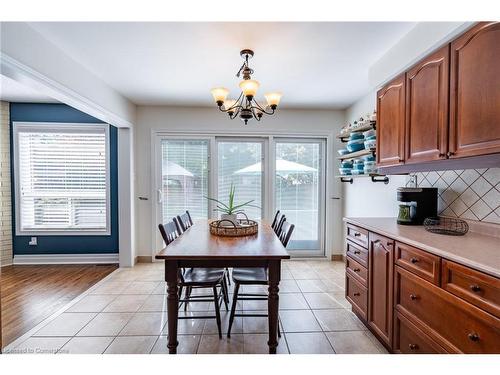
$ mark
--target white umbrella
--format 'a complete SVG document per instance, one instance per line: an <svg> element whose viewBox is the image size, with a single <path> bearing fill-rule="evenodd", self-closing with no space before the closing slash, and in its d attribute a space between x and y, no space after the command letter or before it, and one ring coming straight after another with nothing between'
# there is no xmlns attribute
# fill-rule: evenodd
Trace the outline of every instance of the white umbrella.
<svg viewBox="0 0 500 375"><path fill-rule="evenodd" d="M176 163L169 161L168 161L162 163L162 174L165 176L182 176L193 177L194 175L190 172Z"/></svg>
<svg viewBox="0 0 500 375"><path fill-rule="evenodd" d="M286 175L290 173L297 173L316 172L317 169L298 163L282 159L276 159L276 172L281 175ZM234 174L257 174L261 173L262 169L261 162L259 162L254 164L236 171L235 170Z"/></svg>

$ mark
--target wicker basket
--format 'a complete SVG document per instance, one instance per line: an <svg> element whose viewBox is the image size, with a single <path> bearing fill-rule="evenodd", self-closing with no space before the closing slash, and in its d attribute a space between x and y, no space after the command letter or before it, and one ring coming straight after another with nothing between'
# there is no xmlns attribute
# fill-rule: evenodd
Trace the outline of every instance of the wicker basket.
<svg viewBox="0 0 500 375"><path fill-rule="evenodd" d="M218 236L235 237L255 235L258 231L258 224L256 221L245 219L238 219L240 226L236 226L232 221L226 220L217 220L210 222L209 226L210 228L210 234ZM222 226L221 223L230 223L229 226Z"/></svg>

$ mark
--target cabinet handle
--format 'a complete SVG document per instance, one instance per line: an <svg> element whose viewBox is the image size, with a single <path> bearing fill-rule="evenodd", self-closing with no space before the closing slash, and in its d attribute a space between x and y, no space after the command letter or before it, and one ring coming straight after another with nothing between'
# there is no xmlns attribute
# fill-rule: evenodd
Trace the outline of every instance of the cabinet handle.
<svg viewBox="0 0 500 375"><path fill-rule="evenodd" d="M418 296L414 294L410 294L410 299L413 300L417 300L419 297Z"/></svg>
<svg viewBox="0 0 500 375"><path fill-rule="evenodd" d="M447 155L449 157L453 156L455 153L453 152L448 152Z"/></svg>
<svg viewBox="0 0 500 375"><path fill-rule="evenodd" d="M360 269L358 268L353 269L354 272L360 272Z"/></svg>
<svg viewBox="0 0 500 375"><path fill-rule="evenodd" d="M438 156L442 158L443 158L447 155L444 153L439 153L439 155Z"/></svg>
<svg viewBox="0 0 500 375"><path fill-rule="evenodd" d="M356 232L354 234L355 237L359 237L361 234L362 233Z"/></svg>
<svg viewBox="0 0 500 375"><path fill-rule="evenodd" d="M399 162L402 163L404 162L404 159L399 159Z"/></svg>
<svg viewBox="0 0 500 375"><path fill-rule="evenodd" d="M420 347L416 344L411 344L411 343L408 345L410 350L416 350Z"/></svg>
<svg viewBox="0 0 500 375"><path fill-rule="evenodd" d="M468 338L472 341L476 342L480 339L478 334L476 333L469 333L468 336Z"/></svg>
<svg viewBox="0 0 500 375"><path fill-rule="evenodd" d="M471 285L470 288L473 292L477 292L481 291L481 290L480 286L476 285Z"/></svg>
<svg viewBox="0 0 500 375"><path fill-rule="evenodd" d="M360 296L360 294L361 293L357 292L352 295L356 296Z"/></svg>
<svg viewBox="0 0 500 375"><path fill-rule="evenodd" d="M358 254L358 256L361 252L359 250L355 250L354 253L354 254Z"/></svg>
<svg viewBox="0 0 500 375"><path fill-rule="evenodd" d="M388 246L392 246L393 244L393 242L389 242L389 241L385 244Z"/></svg>
<svg viewBox="0 0 500 375"><path fill-rule="evenodd" d="M416 258L412 258L411 257L410 262L414 264L418 262L419 260Z"/></svg>

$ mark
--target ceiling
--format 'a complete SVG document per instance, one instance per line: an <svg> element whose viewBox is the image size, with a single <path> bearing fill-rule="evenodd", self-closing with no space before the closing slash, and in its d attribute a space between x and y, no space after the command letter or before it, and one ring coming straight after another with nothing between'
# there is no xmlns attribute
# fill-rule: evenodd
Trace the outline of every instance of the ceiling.
<svg viewBox="0 0 500 375"><path fill-rule="evenodd" d="M0 100L10 102L19 102L42 103L49 103L58 102L52 98L42 94L37 91L5 76L0 75Z"/></svg>
<svg viewBox="0 0 500 375"><path fill-rule="evenodd" d="M256 55L249 64L255 71L253 78L261 82L258 98L268 91L281 91L283 95L282 103L284 107L301 108L345 108L369 91L368 68L416 24L408 22L340 22L318 23L150 23L141 22L113 23L51 22L29 24L35 29L119 93L139 105L191 105L204 106L213 105L209 90L213 87L224 86L230 89L233 99L238 93L238 78L234 77L242 62L238 52L244 48L254 49Z"/></svg>

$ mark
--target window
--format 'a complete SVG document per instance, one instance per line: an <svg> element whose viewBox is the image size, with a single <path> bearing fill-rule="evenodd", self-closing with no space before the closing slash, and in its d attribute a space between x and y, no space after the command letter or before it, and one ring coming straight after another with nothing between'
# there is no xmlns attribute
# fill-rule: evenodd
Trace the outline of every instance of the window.
<svg viewBox="0 0 500 375"><path fill-rule="evenodd" d="M82 124L14 123L14 142L16 203L16 231L18 235L37 234L90 235L110 235L109 203L109 129L107 124Z"/></svg>
<svg viewBox="0 0 500 375"><path fill-rule="evenodd" d="M172 220L172 218L188 210L193 219L208 218L208 200L204 197L208 196L208 164L209 142L206 140L201 140L161 139L161 188L162 222L165 223Z"/></svg>

